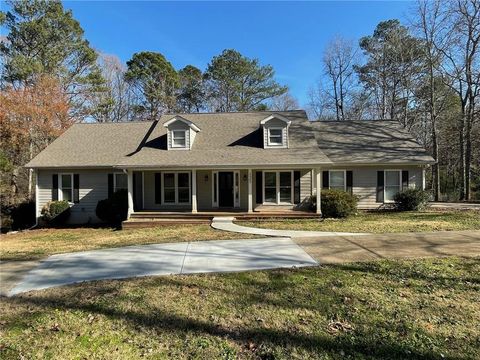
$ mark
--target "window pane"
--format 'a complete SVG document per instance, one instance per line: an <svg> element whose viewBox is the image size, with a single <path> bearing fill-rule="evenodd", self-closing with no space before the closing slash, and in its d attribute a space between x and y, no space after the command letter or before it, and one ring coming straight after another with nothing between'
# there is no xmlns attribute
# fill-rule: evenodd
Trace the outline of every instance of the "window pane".
<svg viewBox="0 0 480 360"><path fill-rule="evenodd" d="M291 187L291 172L281 172L280 175L280 186L287 186Z"/></svg>
<svg viewBox="0 0 480 360"><path fill-rule="evenodd" d="M272 144L282 144L282 129L269 129L269 142Z"/></svg>
<svg viewBox="0 0 480 360"><path fill-rule="evenodd" d="M164 202L167 203L174 203L175 201L175 189L173 188L167 188L169 189L164 189Z"/></svg>
<svg viewBox="0 0 480 360"><path fill-rule="evenodd" d="M385 201L392 201L394 200L394 196L400 191L400 187L398 186L386 186L385 189Z"/></svg>
<svg viewBox="0 0 480 360"><path fill-rule="evenodd" d="M181 139L174 139L173 144L175 145L173 146L181 147L185 147L185 138Z"/></svg>
<svg viewBox="0 0 480 360"><path fill-rule="evenodd" d="M179 188L178 191L178 197L179 203L187 203L190 201L190 197L189 190L188 188Z"/></svg>
<svg viewBox="0 0 480 360"><path fill-rule="evenodd" d="M291 187L281 187L280 190L280 202L285 202L290 203L291 201Z"/></svg>
<svg viewBox="0 0 480 360"><path fill-rule="evenodd" d="M345 179L344 178L344 172L342 171L331 171L330 174L330 188L344 190Z"/></svg>
<svg viewBox="0 0 480 360"><path fill-rule="evenodd" d="M189 187L189 174L187 173L179 173L178 176L178 187Z"/></svg>
<svg viewBox="0 0 480 360"><path fill-rule="evenodd" d="M115 174L116 188L116 190L123 189L127 189L128 187L128 179L126 174Z"/></svg>
<svg viewBox="0 0 480 360"><path fill-rule="evenodd" d="M172 132L173 136L173 145L179 147L185 147L186 145L186 136L185 131L174 131Z"/></svg>
<svg viewBox="0 0 480 360"><path fill-rule="evenodd" d="M400 185L400 176L398 171L387 171L385 172L386 176L386 185Z"/></svg>
<svg viewBox="0 0 480 360"><path fill-rule="evenodd" d="M269 202L276 203L277 199L276 198L276 189L274 188L265 188L265 202Z"/></svg>
<svg viewBox="0 0 480 360"><path fill-rule="evenodd" d="M164 176L164 187L172 187L172 189L175 185L174 180L174 174L172 173L165 173Z"/></svg>
<svg viewBox="0 0 480 360"><path fill-rule="evenodd" d="M72 202L72 193L71 189L67 189L63 188L62 191L62 196L63 200L68 200L66 201Z"/></svg>
<svg viewBox="0 0 480 360"><path fill-rule="evenodd" d="M276 173L272 172L266 172L265 175L265 186L271 186L275 187L276 185Z"/></svg>
<svg viewBox="0 0 480 360"><path fill-rule="evenodd" d="M62 188L67 188L71 189L72 187L71 179L71 175L69 174L65 175L62 175Z"/></svg>

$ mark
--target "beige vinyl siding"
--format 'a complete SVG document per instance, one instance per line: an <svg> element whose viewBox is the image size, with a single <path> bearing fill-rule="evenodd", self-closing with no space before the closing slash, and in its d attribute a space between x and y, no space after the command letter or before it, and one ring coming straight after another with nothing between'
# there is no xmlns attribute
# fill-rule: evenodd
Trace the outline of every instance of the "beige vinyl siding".
<svg viewBox="0 0 480 360"><path fill-rule="evenodd" d="M381 167L373 167L341 168L343 169L352 171L353 179L353 193L359 197L358 207L361 209L376 209L382 207L384 203L377 203L376 200L377 178L377 171L392 170L409 170L409 187L422 188L422 169L419 167L400 167L392 166L387 168ZM333 169L322 169L325 170L335 170Z"/></svg>
<svg viewBox="0 0 480 360"><path fill-rule="evenodd" d="M199 211L204 210L212 210L212 183L213 179L212 171L208 170L197 171L197 207ZM209 178L206 180L206 176Z"/></svg>
<svg viewBox="0 0 480 360"><path fill-rule="evenodd" d="M38 170L38 208L40 212L46 203L52 200L52 174L68 173L79 174L79 203L73 204L71 208L71 215L68 222L74 224L87 223L95 223L100 221L95 215L95 211L98 201L108 198L108 173L112 171L102 170L63 170L59 171L45 170Z"/></svg>

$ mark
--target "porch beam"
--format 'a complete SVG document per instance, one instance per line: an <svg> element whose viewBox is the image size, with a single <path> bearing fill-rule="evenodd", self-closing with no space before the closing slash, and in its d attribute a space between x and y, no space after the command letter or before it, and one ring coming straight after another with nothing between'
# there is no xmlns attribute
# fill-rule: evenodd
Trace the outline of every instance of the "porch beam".
<svg viewBox="0 0 480 360"><path fill-rule="evenodd" d="M128 209L127 218L130 218L131 214L134 212L133 193L133 174L132 170L127 170L127 181L128 197L127 195L128 201Z"/></svg>
<svg viewBox="0 0 480 360"><path fill-rule="evenodd" d="M192 172L192 213L197 213L197 173L196 169L193 169Z"/></svg>
<svg viewBox="0 0 480 360"><path fill-rule="evenodd" d="M316 188L316 213L320 215L321 215L321 188L322 172L320 168L316 168L318 169L315 169L315 174L316 180L315 184Z"/></svg>
<svg viewBox="0 0 480 360"><path fill-rule="evenodd" d="M248 213L252 213L253 211L253 204L252 185L253 180L252 177L252 169L248 169Z"/></svg>

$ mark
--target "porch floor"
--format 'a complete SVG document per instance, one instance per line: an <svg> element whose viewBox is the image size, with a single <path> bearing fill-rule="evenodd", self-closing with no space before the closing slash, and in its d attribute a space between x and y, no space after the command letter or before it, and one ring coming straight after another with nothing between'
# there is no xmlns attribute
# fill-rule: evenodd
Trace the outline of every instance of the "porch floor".
<svg viewBox="0 0 480 360"><path fill-rule="evenodd" d="M285 219L320 218L320 215L310 211L306 211L290 209L256 209L251 213L241 210L233 209L214 211L198 211L196 214L189 211L163 211L145 210L137 211L130 215L130 219L122 223L122 229L132 228L153 227L164 225L179 224L210 224L214 217L233 217L238 221L260 220L263 219L267 220L272 219L280 220Z"/></svg>

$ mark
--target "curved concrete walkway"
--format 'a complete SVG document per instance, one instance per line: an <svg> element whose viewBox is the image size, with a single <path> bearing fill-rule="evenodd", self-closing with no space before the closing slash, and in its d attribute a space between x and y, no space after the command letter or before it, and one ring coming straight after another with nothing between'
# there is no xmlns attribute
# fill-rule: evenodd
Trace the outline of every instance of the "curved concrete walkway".
<svg viewBox="0 0 480 360"><path fill-rule="evenodd" d="M219 230L241 233L259 235L277 237L311 237L334 236L345 236L370 235L366 233L359 233L337 232L304 231L292 230L281 230L257 228L242 226L232 222L236 219L233 217L214 217L211 224L212 227Z"/></svg>

